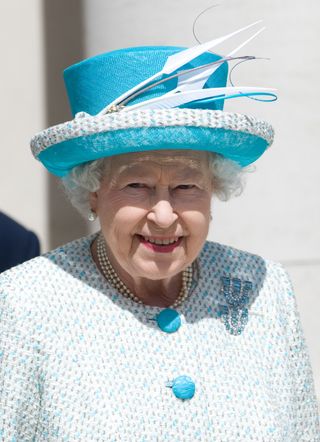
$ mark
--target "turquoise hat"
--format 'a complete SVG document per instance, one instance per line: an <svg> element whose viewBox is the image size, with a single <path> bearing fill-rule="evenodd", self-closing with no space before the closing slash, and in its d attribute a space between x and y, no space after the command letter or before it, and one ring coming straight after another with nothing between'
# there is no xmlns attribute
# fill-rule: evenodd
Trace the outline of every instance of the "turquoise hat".
<svg viewBox="0 0 320 442"><path fill-rule="evenodd" d="M61 177L67 175L72 168L86 162L109 156L132 152L140 152L164 149L182 149L203 150L219 153L243 166L250 164L262 155L273 140L273 129L268 123L245 115L223 111L224 99L247 95L272 95L268 90L256 88L241 88L227 87L228 71L228 58L206 51L184 62L183 58L188 49L170 46L146 46L116 50L87 59L64 70L64 78L73 116L72 120L52 127L37 134L31 140L32 153L52 173ZM179 62L162 69L180 57Z"/></svg>

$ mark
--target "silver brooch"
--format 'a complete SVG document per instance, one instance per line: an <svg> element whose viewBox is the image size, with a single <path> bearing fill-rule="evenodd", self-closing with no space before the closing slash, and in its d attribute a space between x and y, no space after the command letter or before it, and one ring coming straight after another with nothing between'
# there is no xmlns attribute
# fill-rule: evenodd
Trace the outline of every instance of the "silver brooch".
<svg viewBox="0 0 320 442"><path fill-rule="evenodd" d="M229 277L221 277L222 285L221 290L227 305L220 305L219 315L222 319L227 330L231 335L240 335L243 331L248 321L248 305L250 296L249 295L253 286L252 282L247 280L242 281L241 279Z"/></svg>

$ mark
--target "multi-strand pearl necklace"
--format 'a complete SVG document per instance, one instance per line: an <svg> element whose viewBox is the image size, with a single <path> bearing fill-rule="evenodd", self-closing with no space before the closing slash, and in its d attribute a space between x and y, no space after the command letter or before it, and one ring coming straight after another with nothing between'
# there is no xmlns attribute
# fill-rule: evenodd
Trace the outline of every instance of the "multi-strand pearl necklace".
<svg viewBox="0 0 320 442"><path fill-rule="evenodd" d="M97 240L97 255L99 264L101 269L104 276L118 292L136 302L141 304L144 302L131 292L121 280L116 272L113 267L107 255L106 244L104 239L102 233L100 233ZM192 283L192 279L193 273L192 266L190 266L182 272L182 284L180 292L178 296L174 302L170 307L176 307L184 302L188 296Z"/></svg>

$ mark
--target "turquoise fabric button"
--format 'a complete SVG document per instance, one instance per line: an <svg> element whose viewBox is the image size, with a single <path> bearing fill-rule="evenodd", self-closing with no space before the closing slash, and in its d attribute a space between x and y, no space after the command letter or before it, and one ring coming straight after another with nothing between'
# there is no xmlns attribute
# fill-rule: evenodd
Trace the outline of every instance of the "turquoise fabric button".
<svg viewBox="0 0 320 442"><path fill-rule="evenodd" d="M195 384L191 378L187 376L183 375L178 377L172 382L171 388L172 387L173 392L176 397L183 400L190 399L194 396L195 392Z"/></svg>
<svg viewBox="0 0 320 442"><path fill-rule="evenodd" d="M161 330L167 333L171 333L175 332L180 328L181 324L181 318L179 314L176 310L169 308L163 310L156 316L156 320L158 325Z"/></svg>

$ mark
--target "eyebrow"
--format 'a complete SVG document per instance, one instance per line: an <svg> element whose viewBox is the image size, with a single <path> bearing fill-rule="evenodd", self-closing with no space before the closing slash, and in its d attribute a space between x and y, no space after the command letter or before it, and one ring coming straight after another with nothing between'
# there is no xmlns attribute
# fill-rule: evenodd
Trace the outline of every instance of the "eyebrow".
<svg viewBox="0 0 320 442"><path fill-rule="evenodd" d="M186 179L192 176L192 178L201 178L205 176L203 172L202 173L202 168L198 165L186 165L184 164L182 169L175 170L175 175L174 175L176 179ZM146 177L152 174L149 170L142 170L142 163L136 163L127 165L121 167L117 174L118 178L129 176L132 174L136 174L139 176ZM176 166L173 163L172 166Z"/></svg>

